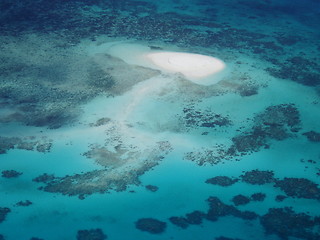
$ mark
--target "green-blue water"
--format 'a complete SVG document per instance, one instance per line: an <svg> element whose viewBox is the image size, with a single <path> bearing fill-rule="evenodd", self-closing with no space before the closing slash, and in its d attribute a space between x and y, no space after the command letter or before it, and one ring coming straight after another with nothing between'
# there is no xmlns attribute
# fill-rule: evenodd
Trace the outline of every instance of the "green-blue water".
<svg viewBox="0 0 320 240"><path fill-rule="evenodd" d="M1 0L0 8L0 240L71 240L151 240L155 239L200 240L320 240L320 107L320 2L316 0L235 0L149 1L145 0L45 1L23 1ZM214 84L206 85L183 74L165 70L153 64L148 55L161 52L178 52L199 54L219 58L227 65L223 75L215 76Z"/></svg>

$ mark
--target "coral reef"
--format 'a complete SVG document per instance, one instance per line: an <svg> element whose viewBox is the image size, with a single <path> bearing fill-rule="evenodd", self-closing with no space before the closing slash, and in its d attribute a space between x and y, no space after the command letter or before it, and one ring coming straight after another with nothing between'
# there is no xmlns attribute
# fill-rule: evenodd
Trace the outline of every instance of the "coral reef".
<svg viewBox="0 0 320 240"><path fill-rule="evenodd" d="M319 75L320 68L320 64L316 61L312 61L309 59L299 56L293 56L295 57L288 58L282 62L277 62L276 67L270 68L266 68L266 71L271 75L277 78L289 80L308 86L318 86L320 83L320 73Z"/></svg>
<svg viewBox="0 0 320 240"><path fill-rule="evenodd" d="M6 218L7 214L11 212L11 209L4 207L0 207L0 223L4 221Z"/></svg>
<svg viewBox="0 0 320 240"><path fill-rule="evenodd" d="M206 183L210 184L217 185L225 187L230 186L239 181L238 180L238 179L231 178L226 176L217 176L206 180Z"/></svg>
<svg viewBox="0 0 320 240"><path fill-rule="evenodd" d="M186 218L184 217L178 217L172 216L174 217L170 217L169 220L171 223L183 229L186 229L189 225L189 223L188 223Z"/></svg>
<svg viewBox="0 0 320 240"><path fill-rule="evenodd" d="M275 198L275 199L277 202L281 202L285 200L287 197L288 196L281 195L277 195Z"/></svg>
<svg viewBox="0 0 320 240"><path fill-rule="evenodd" d="M136 228L142 231L148 232L152 234L159 234L164 232L166 228L166 223L153 218L142 218L138 220L135 223Z"/></svg>
<svg viewBox="0 0 320 240"><path fill-rule="evenodd" d="M181 217L174 216L169 218L169 221L173 224L185 230L190 224L201 224L204 219L211 221L217 221L221 217L228 216L232 216L246 220L254 220L259 216L255 213L250 211L241 211L232 205L228 205L224 203L217 197L210 197L206 200L209 204L209 210L205 213L201 211L196 210L192 212L185 215L185 217L179 216Z"/></svg>
<svg viewBox="0 0 320 240"><path fill-rule="evenodd" d="M320 235L312 230L316 224L313 218L308 215L304 213L295 213L292 209L288 208L271 208L266 215L261 216L260 221L265 230L267 234L274 234L278 235L281 239L286 240L290 238L288 237L293 237L301 239L312 240L319 239Z"/></svg>
<svg viewBox="0 0 320 240"><path fill-rule="evenodd" d="M302 134L302 135L306 136L309 141L314 142L320 142L320 133L313 131L308 131L310 132L306 132Z"/></svg>
<svg viewBox="0 0 320 240"><path fill-rule="evenodd" d="M187 129L200 127L207 128L213 128L218 127L227 126L231 124L231 122L228 117L228 116L225 117L219 114L214 113L210 110L205 110L205 111L198 109L196 109L194 105L190 105L190 106L184 108L183 111L183 115L180 120Z"/></svg>
<svg viewBox="0 0 320 240"><path fill-rule="evenodd" d="M110 122L112 120L109 118L102 118L98 119L95 123L91 123L90 126L94 127L98 127L106 124Z"/></svg>
<svg viewBox="0 0 320 240"><path fill-rule="evenodd" d="M7 178L16 178L23 174L24 173L13 170L5 170L3 171L2 172L2 177Z"/></svg>
<svg viewBox="0 0 320 240"><path fill-rule="evenodd" d="M90 150L83 155L85 155L90 158L94 158L96 162L104 167L104 169L95 170L69 176L69 175L62 177L56 177L52 175L44 174L32 180L45 183L45 185L38 188L48 192L57 192L71 196L77 196L81 199L84 199L86 195L90 195L94 193L104 193L110 190L119 191L125 191L128 185L138 185L141 183L139 177L157 165L172 149L171 145L167 142L161 141L143 150L137 151L132 145L126 148L118 145L115 148L115 153L107 150L106 147L92 146Z"/></svg>
<svg viewBox="0 0 320 240"><path fill-rule="evenodd" d="M219 198L215 197L210 197L206 200L209 202L209 207L210 207L205 218L211 221L217 221L219 217L227 216L229 215L247 220L251 220L256 219L258 215L253 212L247 211L241 211L231 205L224 204Z"/></svg>
<svg viewBox="0 0 320 240"><path fill-rule="evenodd" d="M217 164L224 160L232 159L255 152L257 152L262 148L269 148L270 146L271 140L276 140L281 141L294 136L294 134L300 130L300 113L294 104L281 104L279 105L273 105L266 108L263 112L256 114L252 122L249 126L240 127L241 134L235 136L231 138L232 143L229 147L222 144L218 144L210 148L204 148L198 151L188 152L185 154L184 158L188 160L195 161L198 165L211 164ZM248 131L241 131L244 127Z"/></svg>
<svg viewBox="0 0 320 240"><path fill-rule="evenodd" d="M4 137L0 136L0 154L5 154L8 150L13 149L22 149L32 151L37 150L35 151L42 152L49 152L52 146L52 140L44 139L42 139L34 141L35 137L18 138L19 137Z"/></svg>
<svg viewBox="0 0 320 240"><path fill-rule="evenodd" d="M230 238L222 236L220 237L215 238L215 240L240 240L242 239L234 238Z"/></svg>
<svg viewBox="0 0 320 240"><path fill-rule="evenodd" d="M266 194L262 193L255 193L251 195L251 200L254 201L260 201L261 202L262 200L263 202L266 196Z"/></svg>
<svg viewBox="0 0 320 240"><path fill-rule="evenodd" d="M26 200L24 201L20 201L15 204L17 206L25 206L23 207L29 206L33 204L30 200Z"/></svg>
<svg viewBox="0 0 320 240"><path fill-rule="evenodd" d="M274 186L279 188L286 193L287 196L301 198L311 199L315 199L320 200L320 189L317 184L307 179L303 178L285 178L281 180L276 180Z"/></svg>
<svg viewBox="0 0 320 240"><path fill-rule="evenodd" d="M248 204L250 202L250 198L245 196L241 194L237 195L232 198L232 202L233 202L235 206L244 205Z"/></svg>
<svg viewBox="0 0 320 240"><path fill-rule="evenodd" d="M240 177L242 181L253 185L262 185L267 183L271 183L275 181L273 171L261 171L257 169L256 170L248 171L244 173L245 174L240 176Z"/></svg>
<svg viewBox="0 0 320 240"><path fill-rule="evenodd" d="M79 230L77 233L77 240L104 240L108 238L103 232L102 229L96 228L98 229L83 230Z"/></svg>
<svg viewBox="0 0 320 240"><path fill-rule="evenodd" d="M197 225L201 224L202 223L202 219L205 217L205 213L204 213L200 211L194 211L190 213L187 213L186 216L186 220L188 224Z"/></svg>
<svg viewBox="0 0 320 240"><path fill-rule="evenodd" d="M55 176L53 174L49 174L45 173L41 175L31 180L35 182L42 183L40 182L45 183L51 181L55 179Z"/></svg>
<svg viewBox="0 0 320 240"><path fill-rule="evenodd" d="M159 188L157 186L151 185L146 185L145 188L150 191L153 192L159 191L158 190Z"/></svg>

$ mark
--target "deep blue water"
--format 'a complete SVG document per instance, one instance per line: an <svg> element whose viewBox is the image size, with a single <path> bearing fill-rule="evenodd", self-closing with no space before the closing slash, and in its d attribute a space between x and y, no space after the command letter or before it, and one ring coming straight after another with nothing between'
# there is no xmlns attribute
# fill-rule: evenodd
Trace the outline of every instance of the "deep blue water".
<svg viewBox="0 0 320 240"><path fill-rule="evenodd" d="M22 1L0 0L0 240L70 240L133 240L173 239L180 240L320 240L320 109L320 0L200 0L184 1L176 0L154 1L123 0L61 1L28 0ZM226 64L226 71L211 85L206 85L183 74L165 70L154 65L147 55L161 52L180 52L198 54L219 58ZM180 66L184 60L179 58L172 63Z"/></svg>

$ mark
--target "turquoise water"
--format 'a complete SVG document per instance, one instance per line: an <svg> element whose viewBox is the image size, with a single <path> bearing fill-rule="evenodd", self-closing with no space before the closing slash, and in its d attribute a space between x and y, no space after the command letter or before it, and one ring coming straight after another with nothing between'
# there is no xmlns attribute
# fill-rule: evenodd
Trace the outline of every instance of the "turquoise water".
<svg viewBox="0 0 320 240"><path fill-rule="evenodd" d="M25 1L1 0L0 6L0 240L40 239L47 240L99 240L103 239L126 240L180 239L189 240L320 240L320 127L319 123L320 71L319 50L320 1L315 0L297 1L252 0L132 1L128 0L64 1ZM223 60L226 67L221 74L207 76L212 85L190 78L182 72L164 69L152 63L148 55L163 52L179 52L205 55Z"/></svg>

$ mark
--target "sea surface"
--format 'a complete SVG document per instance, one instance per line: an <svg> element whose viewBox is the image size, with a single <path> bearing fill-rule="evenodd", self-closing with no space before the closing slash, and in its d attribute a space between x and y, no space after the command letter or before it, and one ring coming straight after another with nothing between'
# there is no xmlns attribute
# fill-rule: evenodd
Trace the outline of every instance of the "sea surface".
<svg viewBox="0 0 320 240"><path fill-rule="evenodd" d="M320 240L320 4L320 0L165 0L161 1L141 0L23 0L0 0L0 240L209 240ZM177 52L199 54L220 59L226 64L225 74L215 83L209 86L191 81L185 75L156 67L147 56L159 52Z"/></svg>

